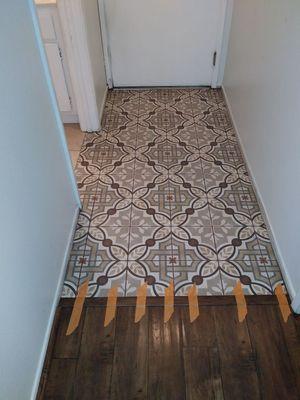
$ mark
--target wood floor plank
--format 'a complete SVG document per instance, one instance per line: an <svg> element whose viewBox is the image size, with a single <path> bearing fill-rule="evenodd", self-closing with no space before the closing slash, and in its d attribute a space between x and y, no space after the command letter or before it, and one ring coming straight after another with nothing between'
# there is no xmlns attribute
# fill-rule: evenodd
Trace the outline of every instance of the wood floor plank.
<svg viewBox="0 0 300 400"><path fill-rule="evenodd" d="M259 375L261 390L263 395L263 399L270 400L280 400L284 399L293 400L299 399L295 377L285 342L284 336L280 325L278 321L278 314L277 306L251 306L248 310L248 321L249 331L252 343L257 355L257 363L259 370Z"/></svg>
<svg viewBox="0 0 300 400"><path fill-rule="evenodd" d="M237 319L236 305L219 298L211 297L208 303L199 298L200 317L190 324L188 306L180 297L171 320L167 324L163 323L163 299L152 298L148 305L145 316L140 323L134 324L134 312L135 302L127 299L118 299L118 309L116 321L104 329L105 306L106 300L87 302L85 306L86 314L77 335L65 337L72 304L62 302L62 306L58 307L42 375L38 399L120 399L199 400L203 399L226 400L244 399L255 400L259 398L265 400L295 400L299 398L300 372L300 318L290 317L287 324L283 322L273 295L270 300L248 302L248 315L245 322L240 324Z"/></svg>
<svg viewBox="0 0 300 400"><path fill-rule="evenodd" d="M216 335L214 317L212 307L201 306L201 302L199 305L200 313L199 317L192 323L190 322L189 313L188 307L181 307L180 311L181 313L182 324L183 338L183 345L186 347L195 347L201 345L201 347L216 347Z"/></svg>
<svg viewBox="0 0 300 400"><path fill-rule="evenodd" d="M212 307L204 306L199 303L200 315L192 324L190 321L188 307L181 307L181 313L183 337L183 348L186 388L186 398L189 400L214 399L223 400L222 382L220 370L220 362L217 344L214 316Z"/></svg>
<svg viewBox="0 0 300 400"><path fill-rule="evenodd" d="M75 377L77 360L71 359L52 359L51 365L48 377L44 395L42 396L43 400L70 400L74 399L74 394L73 392Z"/></svg>
<svg viewBox="0 0 300 400"><path fill-rule="evenodd" d="M253 352L247 327L245 321L241 324L238 320L236 307L215 307L214 312L218 346L221 364L221 369L224 397L225 399L254 400L261 398L260 394L259 383L256 367L255 356Z"/></svg>
<svg viewBox="0 0 300 400"><path fill-rule="evenodd" d="M181 324L180 311L176 308L170 321L164 324L164 311L163 307L154 307L149 310L149 356L148 379L148 400L155 400L162 399L185 400L185 391L184 372L182 350Z"/></svg>
<svg viewBox="0 0 300 400"><path fill-rule="evenodd" d="M295 322L295 319L291 316L285 324L280 314L279 316L279 310L277 310L277 315L281 325L290 359L293 369L297 385L298 393L300 399L300 343L299 336Z"/></svg>
<svg viewBox="0 0 300 400"><path fill-rule="evenodd" d="M55 358L77 358L79 354L80 343L85 312L85 309L83 309L79 325L75 331L71 335L67 336L66 335L67 330L72 312L72 307L65 307L60 310L59 324L58 328L55 342L55 346L53 356Z"/></svg>
<svg viewBox="0 0 300 400"><path fill-rule="evenodd" d="M84 323L77 369L75 385L75 393L74 398L79 400L91 400L89 399L105 400L109 399L112 369L114 353L115 321L112 322L104 329L105 307L93 308L87 307Z"/></svg>
<svg viewBox="0 0 300 400"><path fill-rule="evenodd" d="M186 387L186 400L223 400L222 380L220 370L220 362L217 348L201 347L201 342L199 342L199 347L186 347L183 349L184 361L184 371Z"/></svg>
<svg viewBox="0 0 300 400"><path fill-rule="evenodd" d="M212 385L214 396L214 400L223 400L224 398L222 381L220 365L220 359L219 352L217 348L210 348L210 363L211 375Z"/></svg>
<svg viewBox="0 0 300 400"><path fill-rule="evenodd" d="M126 400L130 399L139 400L143 400L147 398L147 381L148 349L148 315L146 314L139 323L134 323L135 311L135 307L128 307L118 310L116 322L116 328L115 345L110 400Z"/></svg>

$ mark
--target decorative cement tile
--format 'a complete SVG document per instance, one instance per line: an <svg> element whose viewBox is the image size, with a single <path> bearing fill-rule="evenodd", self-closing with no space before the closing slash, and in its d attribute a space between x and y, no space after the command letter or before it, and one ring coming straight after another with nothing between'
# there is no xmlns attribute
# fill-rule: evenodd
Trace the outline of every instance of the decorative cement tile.
<svg viewBox="0 0 300 400"><path fill-rule="evenodd" d="M174 280L176 296L186 295L193 282L197 285L199 295L227 295L232 293L237 281L241 280L246 294L272 294L276 285L283 283L282 277L242 154L221 90L206 88L164 88L160 89L138 89L111 90L108 94L100 133L89 133L85 135L75 170L82 206L75 234L62 295L67 298L76 296L78 285L89 279L88 297L106 296L110 287L117 286L119 296L134 296L138 287L146 280L149 296L163 296L167 286Z"/></svg>

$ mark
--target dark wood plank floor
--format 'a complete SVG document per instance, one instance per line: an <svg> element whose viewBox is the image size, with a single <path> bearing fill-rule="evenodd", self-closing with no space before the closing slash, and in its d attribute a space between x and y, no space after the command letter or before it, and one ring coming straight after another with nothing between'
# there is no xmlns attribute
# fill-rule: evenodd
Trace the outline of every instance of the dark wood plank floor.
<svg viewBox="0 0 300 400"><path fill-rule="evenodd" d="M235 301L233 297L199 297L200 317L191 325L186 298L175 298L175 313L167 324L163 324L163 300L154 298L147 299L147 310L145 316L139 324L134 324L135 299L118 299L117 317L107 328L103 327L106 299L91 299L86 301L79 328L69 337L65 336L74 300L66 299L61 301L57 311L40 384L38 399L123 400L206 400L215 399L219 400L266 399L295 400L300 399L300 326L298 317L291 317L286 325L283 321L275 297L271 296L247 297L248 313L245 323L238 323Z"/></svg>

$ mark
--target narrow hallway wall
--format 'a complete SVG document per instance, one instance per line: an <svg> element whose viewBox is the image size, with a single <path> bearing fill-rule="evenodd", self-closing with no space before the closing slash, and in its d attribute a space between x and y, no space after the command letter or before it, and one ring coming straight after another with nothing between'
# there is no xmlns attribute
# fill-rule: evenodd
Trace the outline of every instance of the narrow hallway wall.
<svg viewBox="0 0 300 400"><path fill-rule="evenodd" d="M300 214L299 210L300 198L300 133L299 129L300 91L299 69L300 61L300 3L296 0L281 1L277 0L249 0L239 1L235 0L234 6L227 64L225 72L224 87L237 129L261 200L269 220L290 293L293 298L300 289L300 270L299 259L300 237Z"/></svg>
<svg viewBox="0 0 300 400"><path fill-rule="evenodd" d="M18 400L34 398L39 379L38 371L42 368L42 355L46 348L51 319L55 310L55 299L60 293L60 283L64 276L65 257L78 207L77 193L72 179L71 164L65 153L66 149L63 130L54 98L49 85L49 76L45 73L43 60L40 52L41 46L35 34L34 19L31 12L34 8L32 1L9 0L1 3L0 24L0 46L2 54L0 72L0 115L1 123L0 146L1 150L0 165L0 180L1 184L0 207L1 230L0 237L1 258L0 265L1 278L0 333L0 399Z"/></svg>

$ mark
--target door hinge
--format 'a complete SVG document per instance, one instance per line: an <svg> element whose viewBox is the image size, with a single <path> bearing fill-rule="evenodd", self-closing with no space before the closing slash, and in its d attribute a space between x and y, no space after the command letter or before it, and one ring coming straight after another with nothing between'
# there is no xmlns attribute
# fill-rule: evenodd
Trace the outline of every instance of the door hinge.
<svg viewBox="0 0 300 400"><path fill-rule="evenodd" d="M213 55L213 66L217 65L216 64L217 54L216 50Z"/></svg>
<svg viewBox="0 0 300 400"><path fill-rule="evenodd" d="M71 109L72 107L72 100L69 94L69 99Z"/></svg>
<svg viewBox="0 0 300 400"><path fill-rule="evenodd" d="M62 51L60 47L58 47L59 53L60 58L63 59Z"/></svg>

